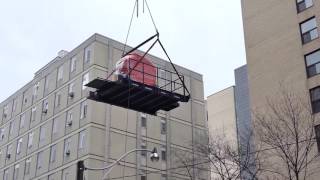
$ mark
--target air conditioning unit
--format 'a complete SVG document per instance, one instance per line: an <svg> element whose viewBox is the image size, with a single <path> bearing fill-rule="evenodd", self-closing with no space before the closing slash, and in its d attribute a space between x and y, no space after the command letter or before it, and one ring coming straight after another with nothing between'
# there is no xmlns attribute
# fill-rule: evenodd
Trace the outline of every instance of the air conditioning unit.
<svg viewBox="0 0 320 180"><path fill-rule="evenodd" d="M72 98L74 97L74 92L69 92L69 97Z"/></svg>
<svg viewBox="0 0 320 180"><path fill-rule="evenodd" d="M7 154L6 158L7 156L7 159L10 159L11 158L11 154Z"/></svg>
<svg viewBox="0 0 320 180"><path fill-rule="evenodd" d="M68 150L65 152L66 156L69 156L71 152L69 151L71 150Z"/></svg>
<svg viewBox="0 0 320 180"><path fill-rule="evenodd" d="M45 109L42 111L45 115L47 113L48 109Z"/></svg>
<svg viewBox="0 0 320 180"><path fill-rule="evenodd" d="M7 114L3 114L3 117L6 118L7 116Z"/></svg>
<svg viewBox="0 0 320 180"><path fill-rule="evenodd" d="M71 127L72 125L72 121L68 121L67 124L68 127Z"/></svg>

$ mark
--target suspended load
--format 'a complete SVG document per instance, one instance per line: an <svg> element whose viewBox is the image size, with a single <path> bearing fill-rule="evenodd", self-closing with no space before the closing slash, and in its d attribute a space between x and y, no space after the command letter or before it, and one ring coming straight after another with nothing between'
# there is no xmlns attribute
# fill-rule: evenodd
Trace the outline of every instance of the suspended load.
<svg viewBox="0 0 320 180"><path fill-rule="evenodd" d="M115 72L116 78L120 79L118 80L130 78L133 81L139 82L150 86L156 86L157 68L153 65L151 61L144 57L144 58L138 54L136 53L132 53L134 54L129 54L120 59L116 64L116 68ZM130 73L130 69L131 71L132 69L131 74ZM140 58L141 62L139 63Z"/></svg>
<svg viewBox="0 0 320 180"><path fill-rule="evenodd" d="M152 36L137 46L125 53L126 43L125 44L122 57L115 65L115 69L105 78L97 78L88 83L86 86L96 89L94 91L90 91L88 98L92 100L142 112L154 115L160 110L169 111L178 107L179 107L179 102L188 102L190 98L190 94L184 82L184 76L178 73L178 72L167 53L159 38L159 34L157 29L155 26L156 34ZM170 70L158 67L147 58L149 51L158 43L171 64L172 69ZM137 53L137 49L152 41L154 41L145 53ZM146 4L150 14L154 27L155 24L150 12L148 5ZM137 0L133 10L134 12L136 8L138 13ZM131 21L130 23L129 30L127 36L128 37L131 25Z"/></svg>

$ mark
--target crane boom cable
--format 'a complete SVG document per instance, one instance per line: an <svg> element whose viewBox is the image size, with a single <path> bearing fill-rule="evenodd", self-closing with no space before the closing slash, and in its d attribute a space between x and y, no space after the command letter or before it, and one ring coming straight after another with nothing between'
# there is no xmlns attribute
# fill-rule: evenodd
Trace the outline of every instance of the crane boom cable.
<svg viewBox="0 0 320 180"><path fill-rule="evenodd" d="M132 24L135 11L135 10L137 6L137 1L135 1L135 2L132 13L130 21L129 26L126 37L125 43L123 49L122 56L125 54L127 43L129 36Z"/></svg>

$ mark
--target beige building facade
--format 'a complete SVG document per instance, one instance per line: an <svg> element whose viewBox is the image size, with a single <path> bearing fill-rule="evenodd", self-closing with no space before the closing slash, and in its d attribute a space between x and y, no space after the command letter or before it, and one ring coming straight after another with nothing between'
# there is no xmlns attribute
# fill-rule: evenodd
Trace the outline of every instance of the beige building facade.
<svg viewBox="0 0 320 180"><path fill-rule="evenodd" d="M314 0L241 0L242 8L245 43L247 60L250 103L251 109L262 109L266 106L268 98L275 98L279 94L281 90L286 89L300 95L305 94L306 101L310 103L314 114L320 113L319 102L320 78L319 74L320 72L320 41L319 37L320 13L320 1ZM318 179L319 174L315 173L310 179Z"/></svg>
<svg viewBox="0 0 320 180"><path fill-rule="evenodd" d="M115 67L115 62L121 58L123 44L96 33L70 52L61 51L58 56L44 67L35 73L34 79L0 104L0 180L26 180L30 179L49 180L76 180L77 161L84 160L85 166L97 168L102 167L114 161L126 152L138 148L152 149L157 147L161 159L157 162L151 162L147 153L133 153L113 169L109 175L109 179L118 179L135 180L142 180L189 179L185 168L179 168L182 164L174 157L174 152L188 152L195 156L192 145L197 139L207 134L207 123L206 119L202 75L178 66L178 71L184 75L186 84L191 93L191 100L187 103L182 103L180 107L168 112L160 111L157 116L149 115L118 107L92 101L86 99L89 89L83 85L98 77L103 78ZM148 56L156 65L168 70L173 70L168 62L153 56ZM101 179L104 172L87 170L84 174L85 179ZM209 175L208 171L203 171L196 177L201 180L208 179Z"/></svg>
<svg viewBox="0 0 320 180"><path fill-rule="evenodd" d="M237 141L237 130L236 119L235 88L236 87L232 86L230 87L215 93L207 97L207 105L208 123L209 133L212 138L216 137L220 137L224 138L229 142L235 146L233 147L237 147L238 142Z"/></svg>

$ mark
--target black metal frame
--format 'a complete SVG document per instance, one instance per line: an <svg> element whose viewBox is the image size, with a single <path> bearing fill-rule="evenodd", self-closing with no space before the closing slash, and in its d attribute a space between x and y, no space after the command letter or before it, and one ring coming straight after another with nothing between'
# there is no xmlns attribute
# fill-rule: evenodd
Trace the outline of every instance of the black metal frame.
<svg viewBox="0 0 320 180"><path fill-rule="evenodd" d="M137 61L132 68L130 62L134 59L129 59L129 67L127 76L118 75L116 82L108 79L114 74L115 70L110 73L107 79L100 79L98 78L88 83L86 86L97 89L95 92L90 92L88 99L91 99L100 102L106 103L154 115L159 110L169 111L179 106L179 102L188 102L190 98L190 94L184 82L184 76L179 74L168 55L159 39L159 32L146 40L122 56L123 57L135 51L142 46L155 38L156 39L146 52L143 55L139 60L133 60ZM169 71L168 70L153 66L156 70L156 75L145 72L144 66L152 66L143 62L142 61L156 43L159 43L169 60L175 72ZM151 86L145 83L144 76L151 76L156 79L156 86ZM142 75L142 82L135 81L130 78L132 71ZM159 76L160 70L163 71L171 77L170 80ZM142 64L142 70L135 69L139 64ZM182 93L177 92L183 88ZM175 75L177 79L172 79ZM160 85L163 80L164 83Z"/></svg>

